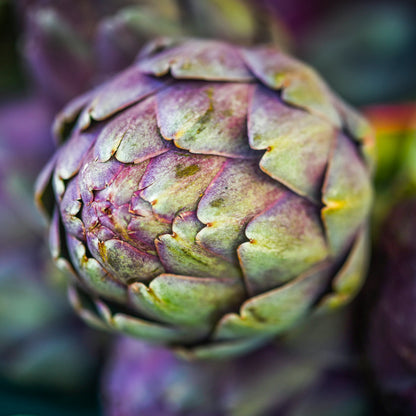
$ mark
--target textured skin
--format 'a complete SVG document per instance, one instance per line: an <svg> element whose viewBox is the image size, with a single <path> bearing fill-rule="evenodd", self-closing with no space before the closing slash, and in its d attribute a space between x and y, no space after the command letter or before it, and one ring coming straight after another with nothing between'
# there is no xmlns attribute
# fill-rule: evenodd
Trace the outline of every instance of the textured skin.
<svg viewBox="0 0 416 416"><path fill-rule="evenodd" d="M105 84L69 104L57 118L54 131L64 143L38 179L37 198L51 219L51 250L58 264L74 273L71 301L84 319L101 326L151 340L190 347L196 355L222 355L247 349L291 327L314 310L329 309L346 303L359 289L366 270L366 224L372 197L370 177L372 145L371 132L365 122L336 98L312 69L277 50L264 47L245 49L216 41L158 39L144 49L136 63ZM54 207L47 201L53 193Z"/></svg>

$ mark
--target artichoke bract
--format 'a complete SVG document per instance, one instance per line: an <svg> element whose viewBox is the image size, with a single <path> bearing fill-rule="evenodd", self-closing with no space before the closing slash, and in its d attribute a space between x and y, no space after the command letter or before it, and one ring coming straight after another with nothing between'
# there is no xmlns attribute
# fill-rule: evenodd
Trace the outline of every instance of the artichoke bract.
<svg viewBox="0 0 416 416"><path fill-rule="evenodd" d="M36 200L51 220L50 231L51 252L58 265L72 272L71 302L82 317L94 325L178 347L198 356L218 356L245 351L290 328L309 314L334 308L346 303L358 290L365 274L367 261L367 221L372 199L371 172L373 145L371 130L364 120L335 96L311 68L273 48L268 47L242 48L220 41L188 39L175 40L162 38L145 47L134 64L111 80L71 102L57 117L54 131L63 143L38 179Z"/></svg>

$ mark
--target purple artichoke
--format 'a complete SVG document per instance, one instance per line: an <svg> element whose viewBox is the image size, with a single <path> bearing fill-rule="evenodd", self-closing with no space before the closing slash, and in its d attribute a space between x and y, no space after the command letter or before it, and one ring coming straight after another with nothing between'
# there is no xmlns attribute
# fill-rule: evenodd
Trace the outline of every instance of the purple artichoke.
<svg viewBox="0 0 416 416"><path fill-rule="evenodd" d="M347 332L345 314L314 322L313 331L302 331L278 344L274 344L243 357L226 360L188 361L181 360L170 351L159 347L149 346L137 340L126 338L119 339L113 350L102 381L103 413L107 416L228 416L270 416L274 415L285 416L363 416L368 414L369 408L360 379L356 358Z"/></svg>
<svg viewBox="0 0 416 416"><path fill-rule="evenodd" d="M84 319L97 326L171 345L186 347L198 355L217 355L246 350L289 329L314 311L332 309L344 304L359 290L366 271L367 257L367 222L372 198L371 171L372 135L365 121L333 95L316 73L309 67L273 48L241 48L217 41L159 39L145 48L137 62L108 82L71 102L56 119L55 133L64 142L39 178L36 199L51 221L50 238L52 255L59 266L73 274L71 299L75 308Z"/></svg>
<svg viewBox="0 0 416 416"><path fill-rule="evenodd" d="M70 99L84 91L92 85L92 78L94 74L94 64L93 55L90 45L93 40L95 26L105 8L103 5L108 2L99 2L100 6L90 0L79 2L75 2L68 0L55 1L51 0L21 0L17 2L19 16L23 24L22 42L23 46L23 55L29 67L29 74L38 88L43 93L53 102L55 106L60 107Z"/></svg>
<svg viewBox="0 0 416 416"><path fill-rule="evenodd" d="M416 310L416 198L401 202L395 207L390 214L383 228L382 244L375 260L382 263L377 276L382 285L379 298L371 317L369 353L377 381L383 393L388 395L392 398L393 406L407 415L416 413L416 328L415 324Z"/></svg>

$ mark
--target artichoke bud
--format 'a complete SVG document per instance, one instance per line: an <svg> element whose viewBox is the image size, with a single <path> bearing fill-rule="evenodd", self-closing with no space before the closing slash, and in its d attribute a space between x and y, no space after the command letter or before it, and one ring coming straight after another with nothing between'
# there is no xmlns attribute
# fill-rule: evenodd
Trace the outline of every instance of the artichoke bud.
<svg viewBox="0 0 416 416"><path fill-rule="evenodd" d="M367 266L367 222L372 199L371 172L374 141L367 123L332 93L314 70L280 51L269 47L245 48L214 40L160 38L146 46L135 63L103 85L71 102L57 117L55 131L63 143L38 180L37 199L50 219L51 250L57 263L73 274L72 303L82 317L94 325L170 345L197 356L220 356L246 351L291 328L310 314L326 311L346 304L360 288Z"/></svg>

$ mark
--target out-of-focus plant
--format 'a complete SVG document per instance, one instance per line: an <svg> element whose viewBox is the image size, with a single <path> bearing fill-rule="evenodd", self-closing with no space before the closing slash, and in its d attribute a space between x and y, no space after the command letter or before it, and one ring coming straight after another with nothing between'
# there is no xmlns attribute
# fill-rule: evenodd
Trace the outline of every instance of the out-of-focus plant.
<svg viewBox="0 0 416 416"><path fill-rule="evenodd" d="M364 112L376 131L376 150L377 168L375 174L376 201L374 205L373 223L374 232L376 236L383 232L382 221L396 203L405 198L416 196L416 102L386 105L374 105L366 108Z"/></svg>
<svg viewBox="0 0 416 416"><path fill-rule="evenodd" d="M375 209L373 217L373 253L368 282L362 294L360 305L361 309L356 324L361 327L362 339L373 373L373 378L382 408L389 414L407 416L416 412L416 230L416 104L412 102L398 104L374 105L367 108L365 112L376 131L376 146L378 161L375 177Z"/></svg>
<svg viewBox="0 0 416 416"><path fill-rule="evenodd" d="M315 66L325 77L331 86L346 99L355 105L359 105L396 100L414 99L416 92L416 78L414 74L416 66L416 54L412 52L416 49L416 3L411 1L371 2L342 2L333 2L330 12L324 12L317 18L314 27L305 32L300 40L300 53L303 58Z"/></svg>
<svg viewBox="0 0 416 416"><path fill-rule="evenodd" d="M42 236L42 223L35 212L32 198L33 180L40 166L53 148L49 124L51 116L51 108L43 98L33 97L5 103L0 108L0 251L0 376L17 384L56 390L73 390L80 391L91 383L100 355L99 337L73 317L66 305L65 292L60 286L62 282L59 272L50 261Z"/></svg>
<svg viewBox="0 0 416 416"><path fill-rule="evenodd" d="M361 379L358 360L351 341L349 315L345 312L314 320L313 326L302 327L281 341L243 357L224 361L183 361L168 350L155 346L147 345L137 340L122 338L117 342L110 357L102 383L103 411L106 416L177 416L181 415L196 416L359 416L369 415L370 408Z"/></svg>
<svg viewBox="0 0 416 416"><path fill-rule="evenodd" d="M278 19L286 27L290 34L292 39L295 43L291 46L296 47L297 43L302 40L305 35L319 22L324 21L328 13L328 10L332 10L344 2L343 1L335 2L328 0L311 0L307 1L301 0L252 0L253 3L260 4L271 14L273 18Z"/></svg>
<svg viewBox="0 0 416 416"><path fill-rule="evenodd" d="M81 391L92 382L100 355L100 348L96 334L91 331L74 318L66 306L65 293L59 293L56 287L47 284L44 279L57 272L53 265L47 270L47 262L41 262L45 258L31 243L17 247L32 254L23 256L16 252L4 250L0 258L1 269L0 277L0 376L16 384L57 391Z"/></svg>
<svg viewBox="0 0 416 416"><path fill-rule="evenodd" d="M368 354L379 390L382 402L392 415L401 415L405 416L416 414L416 258L416 197L401 199L384 220L373 262L379 267L375 267L379 284L378 296L371 311L370 324L366 339L369 341Z"/></svg>
<svg viewBox="0 0 416 416"><path fill-rule="evenodd" d="M225 2L217 0L106 0L98 2L94 0L85 0L77 2L69 0L19 0L17 9L23 21L24 29L22 42L24 55L28 64L30 74L36 85L59 106L96 83L100 82L110 74L119 71L131 63L145 42L157 36L183 36L216 37L231 40L244 44L250 44L256 41L280 41L281 45L289 38L277 17L268 15L265 10L255 3L248 0L229 0Z"/></svg>
<svg viewBox="0 0 416 416"><path fill-rule="evenodd" d="M10 247L23 241L33 241L41 236L42 222L34 210L33 198L32 198L34 178L42 165L49 157L53 149L53 141L50 132L50 122L53 115L53 110L46 100L39 96L30 96L32 97L9 100L0 105L0 225L1 229L0 248Z"/></svg>
<svg viewBox="0 0 416 416"><path fill-rule="evenodd" d="M13 5L11 0L0 0L0 54L1 58L0 73L0 96L8 94L12 94L17 90L22 90L25 85L24 75L20 61L16 39L18 35L18 28L13 18Z"/></svg>

